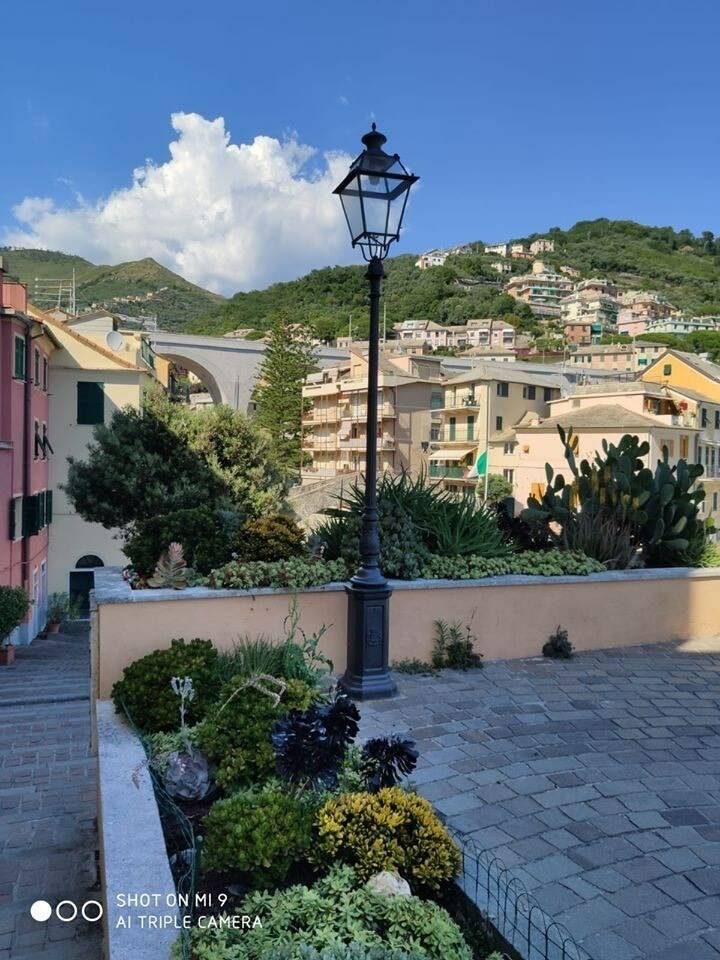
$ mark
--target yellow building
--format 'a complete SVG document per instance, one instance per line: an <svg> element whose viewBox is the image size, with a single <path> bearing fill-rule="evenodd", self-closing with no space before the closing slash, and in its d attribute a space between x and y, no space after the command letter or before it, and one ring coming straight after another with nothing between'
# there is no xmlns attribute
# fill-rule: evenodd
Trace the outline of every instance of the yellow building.
<svg viewBox="0 0 720 960"><path fill-rule="evenodd" d="M62 487L67 478L68 456L83 460L96 425L109 422L114 412L126 406L140 408L145 391L160 371L160 379L168 383L170 372L168 362L156 357L141 332L119 330L117 319L106 313L91 313L63 319L30 307L30 312L50 329L59 345L50 358L49 382L50 398L50 433L54 448L50 469L50 486L53 491L53 526L49 550L48 577L50 591L70 591L86 609L89 589L93 587L93 568L105 565L123 565L127 561L114 532L83 520L72 508Z"/></svg>
<svg viewBox="0 0 720 960"><path fill-rule="evenodd" d="M703 465L704 471L702 482L706 490L703 512L705 517L711 517L716 526L720 526L720 366L697 355L669 349L641 374L642 381L663 384L677 400L684 416L697 430L695 446L690 459Z"/></svg>

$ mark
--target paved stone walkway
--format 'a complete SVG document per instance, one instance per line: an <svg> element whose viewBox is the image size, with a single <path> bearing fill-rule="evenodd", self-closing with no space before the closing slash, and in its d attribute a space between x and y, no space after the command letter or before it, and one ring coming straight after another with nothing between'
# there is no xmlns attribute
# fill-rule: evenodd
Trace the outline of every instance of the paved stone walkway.
<svg viewBox="0 0 720 960"><path fill-rule="evenodd" d="M594 960L706 960L720 955L720 655L682 652L671 644L578 654L570 663L540 659L491 663L483 670L465 674L448 671L441 678L399 677L400 698L361 705L363 737L408 730L417 741L423 758L413 779L451 825L501 857L513 875L521 878L550 917L563 923Z"/></svg>
<svg viewBox="0 0 720 960"><path fill-rule="evenodd" d="M40 954L44 960L100 960L102 953L102 925L53 920L41 924L30 917L29 906L40 898L54 906L61 900L69 900L81 906L87 899L100 899L96 878L96 760L90 756L89 679L88 637L86 633L75 636L58 635L36 640L30 647L17 648L15 665L0 669L0 960L25 960Z"/></svg>

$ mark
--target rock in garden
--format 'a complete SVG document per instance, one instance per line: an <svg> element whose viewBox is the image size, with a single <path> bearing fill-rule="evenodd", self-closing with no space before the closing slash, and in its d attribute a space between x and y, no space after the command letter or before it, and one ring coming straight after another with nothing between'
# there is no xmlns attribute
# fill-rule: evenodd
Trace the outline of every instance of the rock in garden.
<svg viewBox="0 0 720 960"><path fill-rule="evenodd" d="M411 891L408 882L397 873L390 871L382 871L369 878L365 887L380 895L391 897L396 896L411 896Z"/></svg>

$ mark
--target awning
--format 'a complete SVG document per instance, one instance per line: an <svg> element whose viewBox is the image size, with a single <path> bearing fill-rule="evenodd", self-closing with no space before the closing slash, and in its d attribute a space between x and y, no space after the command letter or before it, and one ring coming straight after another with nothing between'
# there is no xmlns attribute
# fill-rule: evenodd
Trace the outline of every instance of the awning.
<svg viewBox="0 0 720 960"><path fill-rule="evenodd" d="M463 459L474 452L475 448L448 449L436 451L429 455L429 460L434 461L442 461L446 460L453 461L458 461Z"/></svg>

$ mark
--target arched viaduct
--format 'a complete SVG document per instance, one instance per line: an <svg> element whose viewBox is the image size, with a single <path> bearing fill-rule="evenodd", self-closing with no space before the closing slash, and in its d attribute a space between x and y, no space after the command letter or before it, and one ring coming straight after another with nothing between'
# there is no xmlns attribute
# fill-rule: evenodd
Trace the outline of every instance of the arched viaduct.
<svg viewBox="0 0 720 960"><path fill-rule="evenodd" d="M226 404L244 412L248 411L257 371L266 347L263 342L221 337L202 336L156 331L147 335L154 351L195 373L207 388L214 403ZM349 358L349 351L322 346L315 349L319 366L328 366Z"/></svg>

